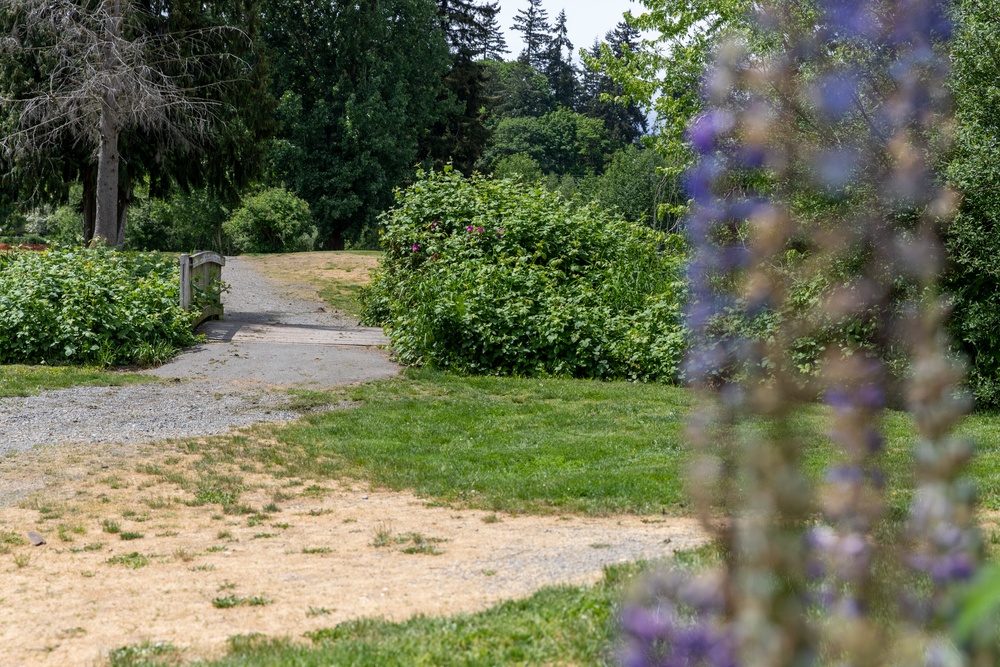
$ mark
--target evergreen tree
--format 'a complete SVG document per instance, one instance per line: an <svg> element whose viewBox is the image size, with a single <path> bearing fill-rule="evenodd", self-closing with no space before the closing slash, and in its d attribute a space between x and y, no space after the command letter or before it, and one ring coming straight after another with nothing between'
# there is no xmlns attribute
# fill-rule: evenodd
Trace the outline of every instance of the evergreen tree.
<svg viewBox="0 0 1000 667"><path fill-rule="evenodd" d="M470 175L489 138L489 133L483 124L481 109L486 105L483 97L487 74L484 64L478 61L489 50L506 49L503 39L496 26L496 16L500 10L498 2L479 3L475 0L436 0L439 20L452 56L452 64L444 77L439 99L446 113L433 127L420 145L420 158L438 168L449 162L462 172Z"/></svg>
<svg viewBox="0 0 1000 667"><path fill-rule="evenodd" d="M503 61L505 55L510 52L503 33L500 27L495 12L486 20L485 25L487 32L487 37L483 44L483 49L480 55L482 59L496 61ZM499 13L499 2L495 2L491 7L495 7Z"/></svg>
<svg viewBox="0 0 1000 667"><path fill-rule="evenodd" d="M272 152L272 182L285 184L309 203L326 248L339 248L347 241L373 246L378 215L392 205L393 189L412 177L412 167L417 160L419 142L442 117L442 81L452 61L434 0L381 0L377 2L355 2L351 0L266 0L263 27L273 66L274 92L281 97L279 115L283 128Z"/></svg>
<svg viewBox="0 0 1000 667"><path fill-rule="evenodd" d="M497 27L496 17L499 12L499 1L481 4L475 0L436 0L439 19L451 52L460 61L470 61L483 56L490 44L502 44L506 53L506 45Z"/></svg>
<svg viewBox="0 0 1000 667"><path fill-rule="evenodd" d="M527 9L519 10L514 20L513 30L521 33L525 44L525 48L520 55L518 60L531 66L540 71L544 71L548 60L548 53L549 45L552 40L551 33L551 28L546 10L541 6L541 0L528 0L529 4Z"/></svg>
<svg viewBox="0 0 1000 667"><path fill-rule="evenodd" d="M576 67L573 63L573 45L568 38L565 10L560 10L548 50L546 66L544 71L557 103L569 109L575 109L579 90Z"/></svg>
<svg viewBox="0 0 1000 667"><path fill-rule="evenodd" d="M621 85L590 65L585 65L580 108L587 116L602 120L612 141L620 145L635 144L648 130L648 123L645 115L638 105L625 99L625 91ZM638 45L639 31L624 22L620 22L614 29L606 33L604 41L617 58L626 51L634 50ZM596 63L603 53L600 44L595 40L594 45L587 51L588 61Z"/></svg>
<svg viewBox="0 0 1000 667"><path fill-rule="evenodd" d="M485 94L489 116L488 123L493 128L503 118L538 117L554 110L556 106L546 78L535 69L520 61L501 62L485 61L489 73Z"/></svg>

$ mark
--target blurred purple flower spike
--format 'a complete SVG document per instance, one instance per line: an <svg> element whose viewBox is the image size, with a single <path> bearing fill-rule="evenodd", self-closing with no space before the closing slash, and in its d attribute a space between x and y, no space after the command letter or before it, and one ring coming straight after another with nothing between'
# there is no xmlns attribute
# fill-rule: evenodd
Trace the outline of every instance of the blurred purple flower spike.
<svg viewBox="0 0 1000 667"><path fill-rule="evenodd" d="M871 2L864 0L821 0L821 5L833 31L840 37L846 39L871 39L880 35L883 29L879 18L872 6Z"/></svg>
<svg viewBox="0 0 1000 667"><path fill-rule="evenodd" d="M933 41L950 39L953 31L953 23L949 15L949 2L945 0L900 0L900 7L896 14L896 22L892 36L895 43L900 44L927 43Z"/></svg>
<svg viewBox="0 0 1000 667"><path fill-rule="evenodd" d="M719 109L711 109L695 118L688 127L687 136L697 152L704 155L712 152L719 147L719 140L733 129L735 122L733 114L725 110Z"/></svg>
<svg viewBox="0 0 1000 667"><path fill-rule="evenodd" d="M823 151L818 160L818 173L822 187L830 192L841 192L850 183L859 164L860 158L857 150L846 148L840 148Z"/></svg>
<svg viewBox="0 0 1000 667"><path fill-rule="evenodd" d="M833 121L838 121L844 118L856 105L855 99L859 91L859 80L854 73L838 72L823 77L815 87L813 95L814 103L821 112Z"/></svg>
<svg viewBox="0 0 1000 667"><path fill-rule="evenodd" d="M671 623L667 617L659 611L636 605L629 605L622 611L622 626L626 633L637 638L649 641L666 638L672 627Z"/></svg>

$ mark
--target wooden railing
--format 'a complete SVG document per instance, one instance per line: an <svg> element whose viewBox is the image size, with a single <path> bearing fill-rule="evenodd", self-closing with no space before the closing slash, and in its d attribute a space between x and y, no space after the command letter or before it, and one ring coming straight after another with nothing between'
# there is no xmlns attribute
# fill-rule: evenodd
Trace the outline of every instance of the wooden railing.
<svg viewBox="0 0 1000 667"><path fill-rule="evenodd" d="M200 309L199 316L192 326L196 327L208 318L222 319L223 313L223 306L221 302L222 282L222 268L225 264L225 258L216 253L207 251L194 254L180 254L180 306L185 309Z"/></svg>

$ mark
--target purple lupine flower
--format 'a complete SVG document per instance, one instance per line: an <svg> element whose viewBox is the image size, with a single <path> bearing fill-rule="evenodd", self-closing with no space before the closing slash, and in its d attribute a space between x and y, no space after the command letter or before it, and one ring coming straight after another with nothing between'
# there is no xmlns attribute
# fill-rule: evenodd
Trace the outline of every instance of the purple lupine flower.
<svg viewBox="0 0 1000 667"><path fill-rule="evenodd" d="M687 137L698 153L707 154L717 149L719 140L734 128L735 118L731 112L721 109L712 109L694 118L688 129Z"/></svg>
<svg viewBox="0 0 1000 667"><path fill-rule="evenodd" d="M816 107L832 121L839 121L854 108L856 97L859 93L860 81L857 75L852 72L837 72L823 77L815 86L813 92L813 100Z"/></svg>
<svg viewBox="0 0 1000 667"><path fill-rule="evenodd" d="M882 30L881 20L875 10L874 3L867 0L821 0L821 4L832 27L837 34L848 39L870 39L878 36Z"/></svg>

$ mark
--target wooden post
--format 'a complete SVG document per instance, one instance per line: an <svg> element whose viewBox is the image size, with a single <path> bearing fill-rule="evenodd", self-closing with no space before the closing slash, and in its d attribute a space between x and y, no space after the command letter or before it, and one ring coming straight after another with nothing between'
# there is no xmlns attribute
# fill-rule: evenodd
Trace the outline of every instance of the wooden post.
<svg viewBox="0 0 1000 667"><path fill-rule="evenodd" d="M191 269L190 255L186 254L181 254L179 259L180 265L180 307L185 310L190 307L192 300Z"/></svg>

